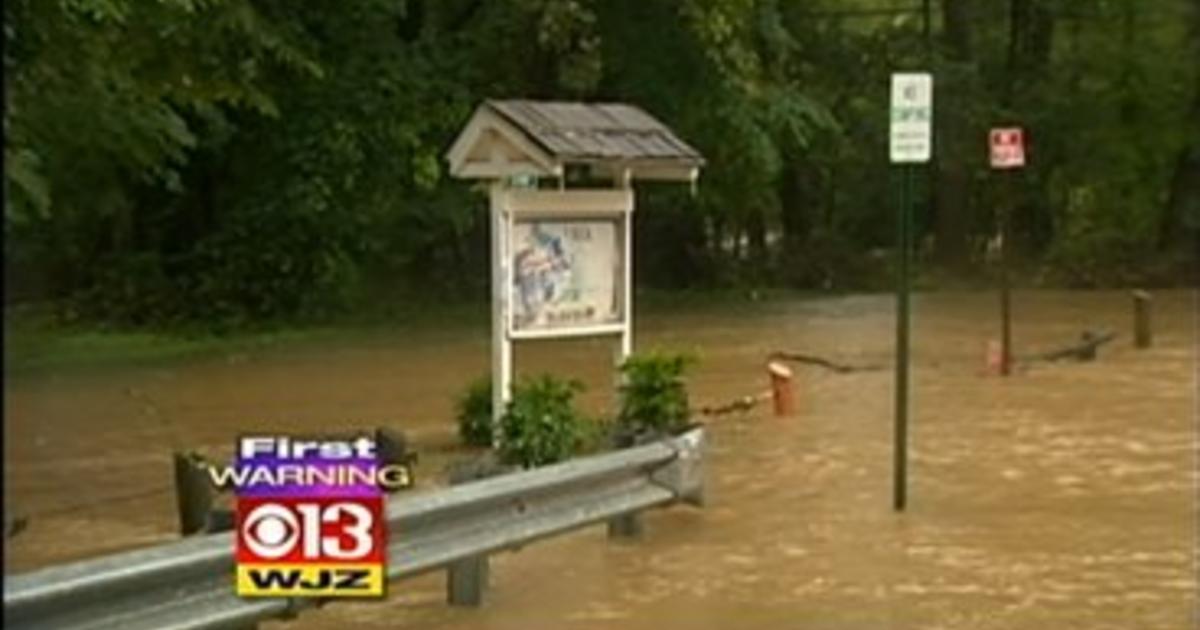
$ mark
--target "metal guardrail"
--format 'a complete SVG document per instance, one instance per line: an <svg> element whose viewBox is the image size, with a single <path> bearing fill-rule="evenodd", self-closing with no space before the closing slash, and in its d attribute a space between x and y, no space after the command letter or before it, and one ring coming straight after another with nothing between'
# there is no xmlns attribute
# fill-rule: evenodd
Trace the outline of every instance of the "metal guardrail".
<svg viewBox="0 0 1200 630"><path fill-rule="evenodd" d="M700 505L703 501L703 430L698 428L676 437L542 468L392 499L386 508L389 537L387 576L393 580L441 569L453 570L457 564L585 526L680 501ZM234 535L226 532L44 569L4 579L4 615L5 627L72 630L143 629L191 630L252 627L260 621L290 616L321 602L306 598L238 598L234 592Z"/></svg>

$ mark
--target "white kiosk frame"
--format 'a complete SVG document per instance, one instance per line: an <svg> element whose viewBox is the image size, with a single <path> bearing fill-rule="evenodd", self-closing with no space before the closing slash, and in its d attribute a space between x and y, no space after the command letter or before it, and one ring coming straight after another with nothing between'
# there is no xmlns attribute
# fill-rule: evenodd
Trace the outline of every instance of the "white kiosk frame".
<svg viewBox="0 0 1200 630"><path fill-rule="evenodd" d="M452 176L489 180L491 246L493 446L502 440L499 420L512 397L514 341L597 336L618 336L613 362L618 366L633 353L633 221L634 199L631 181L636 178L695 182L704 158L659 122L635 106L615 104L552 103L525 101L486 101L476 111L447 154ZM584 221L612 221L615 227L617 269L613 270L615 316L599 322L546 326L518 327L514 320L514 235L518 224L528 221L541 222ZM611 177L615 188L565 188L566 164L584 164L594 177ZM558 179L558 190L514 187L510 181L518 176Z"/></svg>
<svg viewBox="0 0 1200 630"><path fill-rule="evenodd" d="M496 421L511 398L513 375L513 341L525 340L618 335L620 340L613 360L618 367L633 351L632 300L632 230L633 194L629 187L611 190L595 189L550 191L517 189L497 181L490 186L492 250L492 270L493 408ZM618 257L617 292L617 322L575 326L565 326L539 330L518 330L514 323L514 300L513 237L517 221L530 219L551 220L589 219L614 221L617 226Z"/></svg>

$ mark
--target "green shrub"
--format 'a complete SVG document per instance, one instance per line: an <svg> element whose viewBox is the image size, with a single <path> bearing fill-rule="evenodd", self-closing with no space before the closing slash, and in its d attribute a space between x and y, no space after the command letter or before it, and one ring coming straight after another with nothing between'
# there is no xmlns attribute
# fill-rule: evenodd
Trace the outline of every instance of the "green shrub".
<svg viewBox="0 0 1200 630"><path fill-rule="evenodd" d="M616 432L616 426L614 421L602 418L586 418L580 425L580 432L578 453L583 454L592 454L610 450L613 445L613 437Z"/></svg>
<svg viewBox="0 0 1200 630"><path fill-rule="evenodd" d="M492 441L492 415L493 409L491 376L483 376L472 382L465 393L458 400L456 405L459 436L466 445L486 447L490 446Z"/></svg>
<svg viewBox="0 0 1200 630"><path fill-rule="evenodd" d="M648 432L662 434L673 432L685 426L689 420L689 402L683 373L695 360L693 356L680 354L649 353L629 357L620 368L625 380L621 387L621 407L618 417L619 428L626 433L641 433Z"/></svg>
<svg viewBox="0 0 1200 630"><path fill-rule="evenodd" d="M522 381L514 387L513 396L501 420L502 437L499 456L504 463L521 465L526 468L542 466L568 459L580 450L583 441L585 421L574 407L574 396L584 388L579 381L565 381L549 375L544 375L536 378Z"/></svg>

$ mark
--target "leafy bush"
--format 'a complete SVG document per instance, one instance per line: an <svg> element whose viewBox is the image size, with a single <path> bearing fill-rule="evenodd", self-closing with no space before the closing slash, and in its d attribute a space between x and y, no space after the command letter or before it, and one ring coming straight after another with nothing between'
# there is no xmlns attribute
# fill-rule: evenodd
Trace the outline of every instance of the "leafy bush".
<svg viewBox="0 0 1200 630"><path fill-rule="evenodd" d="M514 388L513 397L501 419L502 440L499 448L502 462L530 468L552 464L569 458L580 450L584 433L584 419L573 406L574 396L583 389L583 384L575 380L565 381L546 375L520 382Z"/></svg>
<svg viewBox="0 0 1200 630"><path fill-rule="evenodd" d="M491 445L492 437L492 428L491 423L493 407L492 400L492 388L490 376L483 376L472 382L465 393L459 399L456 404L459 436L466 445L487 447Z"/></svg>
<svg viewBox="0 0 1200 630"><path fill-rule="evenodd" d="M612 420L604 418L589 418L580 424L579 444L578 449L578 454L591 454L603 452L611 449L613 445L613 438L616 433L616 423Z"/></svg>
<svg viewBox="0 0 1200 630"><path fill-rule="evenodd" d="M668 433L680 429L689 422L689 404L684 372L695 360L691 355L650 353L629 357L620 368L625 380L621 387L621 407L618 419L619 428L627 432L639 433L643 432Z"/></svg>

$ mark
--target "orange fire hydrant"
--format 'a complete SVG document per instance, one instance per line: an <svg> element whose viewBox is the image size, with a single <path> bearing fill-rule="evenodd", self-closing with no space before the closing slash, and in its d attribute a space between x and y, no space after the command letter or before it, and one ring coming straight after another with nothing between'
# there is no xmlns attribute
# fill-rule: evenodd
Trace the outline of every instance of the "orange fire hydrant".
<svg viewBox="0 0 1200 630"><path fill-rule="evenodd" d="M771 382L771 388L774 407L774 412L777 417L789 416L794 410L794 400L792 388L793 371L782 362L770 361L767 366Z"/></svg>

